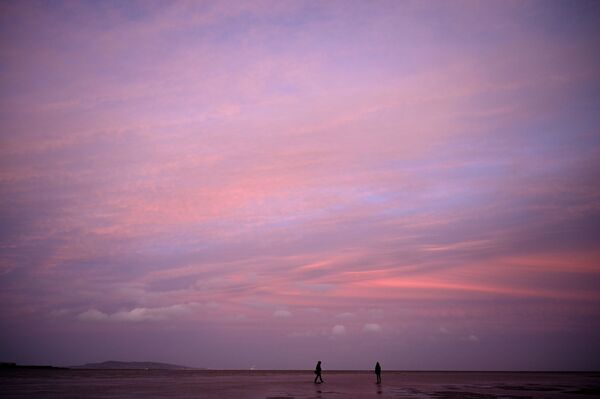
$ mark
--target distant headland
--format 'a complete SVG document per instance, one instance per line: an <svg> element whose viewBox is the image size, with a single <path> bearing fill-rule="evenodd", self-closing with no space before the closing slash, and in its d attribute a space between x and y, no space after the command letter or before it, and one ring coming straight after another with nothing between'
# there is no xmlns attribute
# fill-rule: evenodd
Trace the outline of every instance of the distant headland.
<svg viewBox="0 0 600 399"><path fill-rule="evenodd" d="M204 368L197 368L171 364L158 362L135 362L113 361L106 361L104 362L94 363L65 367L59 367L47 365L20 365L13 362L0 362L0 369L55 369L59 370L70 369L81 369L104 370L207 370Z"/></svg>
<svg viewBox="0 0 600 399"><path fill-rule="evenodd" d="M0 362L0 369L65 369L67 368L47 365L19 365L13 362Z"/></svg>
<svg viewBox="0 0 600 399"><path fill-rule="evenodd" d="M104 361L106 362L94 363L89 363L82 365L68 367L74 369L115 369L122 370L126 369L133 370L144 370L148 369L159 370L173 370L196 369L200 369L185 366L156 362L134 362L112 361Z"/></svg>

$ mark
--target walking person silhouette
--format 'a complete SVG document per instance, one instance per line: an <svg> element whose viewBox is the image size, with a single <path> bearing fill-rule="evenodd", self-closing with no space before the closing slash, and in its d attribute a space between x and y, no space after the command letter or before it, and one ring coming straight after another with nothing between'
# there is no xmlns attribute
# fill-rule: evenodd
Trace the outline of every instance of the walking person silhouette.
<svg viewBox="0 0 600 399"><path fill-rule="evenodd" d="M375 373L377 377L377 384L381 384L381 367L378 361L375 366Z"/></svg>
<svg viewBox="0 0 600 399"><path fill-rule="evenodd" d="M320 384L324 382L321 375L321 361L318 361L314 372L316 375L314 381L314 383L318 383L317 380L318 379L320 380Z"/></svg>

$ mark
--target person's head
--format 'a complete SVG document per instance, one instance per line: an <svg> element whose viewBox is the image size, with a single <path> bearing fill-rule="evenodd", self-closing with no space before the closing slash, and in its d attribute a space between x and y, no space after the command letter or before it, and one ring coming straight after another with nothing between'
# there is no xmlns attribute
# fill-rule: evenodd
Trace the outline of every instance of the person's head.
<svg viewBox="0 0 600 399"><path fill-rule="evenodd" d="M319 359L318 364L321 364L321 361Z"/></svg>

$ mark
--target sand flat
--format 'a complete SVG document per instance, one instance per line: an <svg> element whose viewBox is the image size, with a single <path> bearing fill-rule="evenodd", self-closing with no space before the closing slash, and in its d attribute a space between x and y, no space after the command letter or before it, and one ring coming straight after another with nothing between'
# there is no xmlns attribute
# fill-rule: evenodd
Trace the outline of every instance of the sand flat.
<svg viewBox="0 0 600 399"><path fill-rule="evenodd" d="M216 371L194 370L5 370L0 373L0 396L7 398L219 398L293 399L306 398L391 398L420 399L468 399L583 398L600 397L600 373L529 373L507 372L384 372L382 385L377 385L373 372L359 371L324 371L323 376L325 383L316 385L312 381L314 376L311 371Z"/></svg>

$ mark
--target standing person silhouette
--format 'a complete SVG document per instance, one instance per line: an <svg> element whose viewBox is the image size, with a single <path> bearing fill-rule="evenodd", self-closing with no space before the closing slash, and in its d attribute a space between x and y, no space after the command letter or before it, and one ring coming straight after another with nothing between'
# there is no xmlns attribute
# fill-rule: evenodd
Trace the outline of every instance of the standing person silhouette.
<svg viewBox="0 0 600 399"><path fill-rule="evenodd" d="M375 366L375 373L377 377L377 384L381 384L381 367L378 361Z"/></svg>
<svg viewBox="0 0 600 399"><path fill-rule="evenodd" d="M314 383L318 383L317 380L318 379L320 380L320 384L324 382L321 375L321 361L318 361L314 372L316 375L314 381Z"/></svg>

